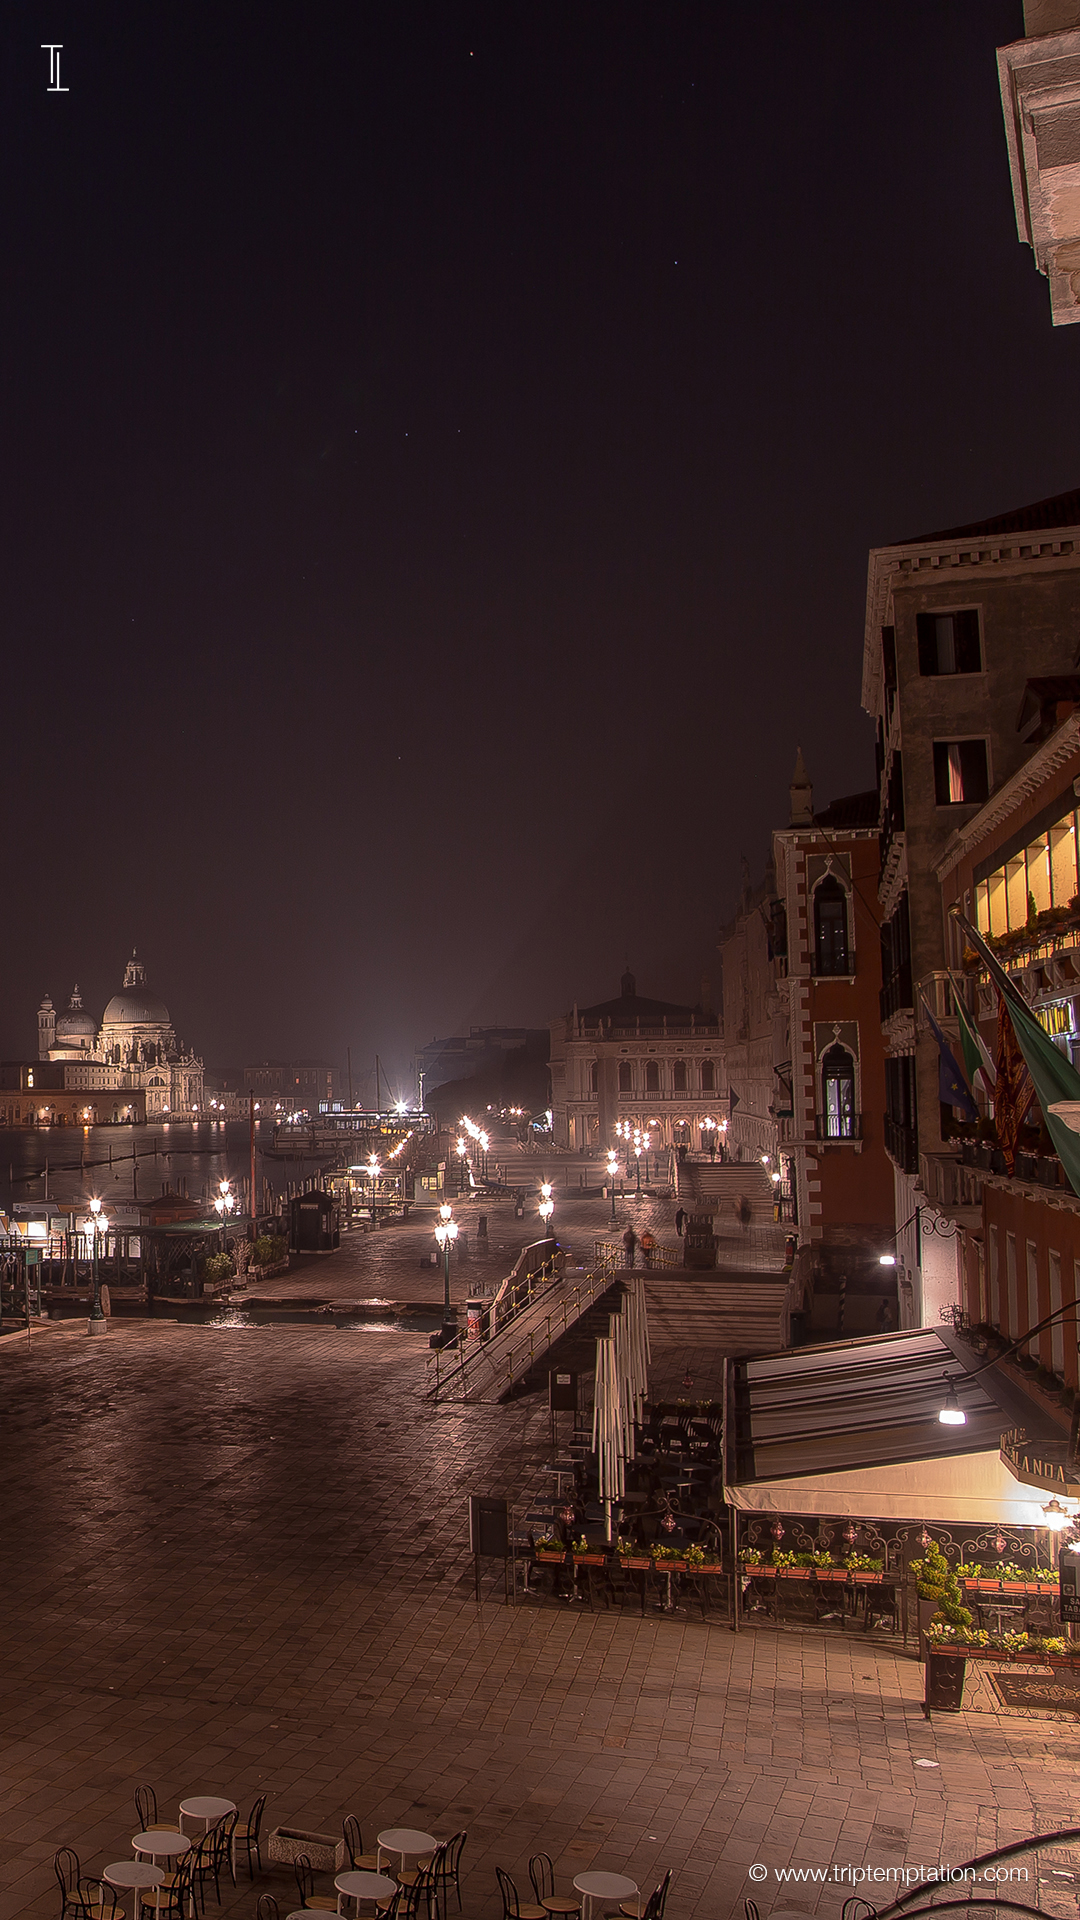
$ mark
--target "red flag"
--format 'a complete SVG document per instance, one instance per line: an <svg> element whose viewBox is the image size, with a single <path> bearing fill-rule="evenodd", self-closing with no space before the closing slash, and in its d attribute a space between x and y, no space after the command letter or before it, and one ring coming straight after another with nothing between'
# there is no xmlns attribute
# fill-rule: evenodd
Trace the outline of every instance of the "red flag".
<svg viewBox="0 0 1080 1920"><path fill-rule="evenodd" d="M1017 1139L1035 1093L1002 994L998 991L998 1011L996 1061L997 1078L994 1090L994 1122L999 1145L1005 1160L1007 1172L1012 1175L1014 1171Z"/></svg>

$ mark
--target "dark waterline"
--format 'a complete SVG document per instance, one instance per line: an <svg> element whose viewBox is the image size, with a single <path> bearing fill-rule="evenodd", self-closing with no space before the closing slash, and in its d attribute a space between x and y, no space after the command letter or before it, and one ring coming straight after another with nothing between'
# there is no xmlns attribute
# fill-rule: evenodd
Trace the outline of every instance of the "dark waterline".
<svg viewBox="0 0 1080 1920"><path fill-rule="evenodd" d="M48 1197L60 1205L81 1204L94 1193L107 1203L145 1201L159 1196L166 1185L176 1188L185 1179L190 1197L198 1200L223 1177L243 1180L250 1170L248 1122L205 1122L196 1125L188 1122L155 1123L138 1126L55 1127L40 1129L0 1128L0 1186L6 1206L45 1198L45 1169L48 1162ZM274 1127L267 1121L256 1126L257 1183L261 1199L265 1178L276 1195L325 1164L326 1155L284 1160L270 1156Z"/></svg>

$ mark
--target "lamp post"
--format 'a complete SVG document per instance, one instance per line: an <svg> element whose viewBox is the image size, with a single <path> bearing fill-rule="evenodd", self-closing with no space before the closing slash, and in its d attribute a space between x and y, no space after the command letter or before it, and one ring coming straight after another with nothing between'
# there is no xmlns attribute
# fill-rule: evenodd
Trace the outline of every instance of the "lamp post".
<svg viewBox="0 0 1080 1920"><path fill-rule="evenodd" d="M617 1157L613 1149L608 1156L607 1168L611 1200L611 1222L616 1223L615 1180L618 1168Z"/></svg>
<svg viewBox="0 0 1080 1920"><path fill-rule="evenodd" d="M639 1140L634 1147L636 1182L636 1196L640 1198L641 1192L641 1169L640 1164L642 1148Z"/></svg>
<svg viewBox="0 0 1080 1920"><path fill-rule="evenodd" d="M370 1187L370 1208L373 1223L377 1223L377 1183L381 1170L378 1158L373 1152L369 1158L369 1162L367 1170Z"/></svg>
<svg viewBox="0 0 1080 1920"><path fill-rule="evenodd" d="M108 1233L108 1219L103 1213L100 1199L95 1196L89 1203L92 1232L92 1304L87 1326L88 1333L99 1334L108 1331L108 1321L102 1308L99 1259L99 1232Z"/></svg>
<svg viewBox="0 0 1080 1920"><path fill-rule="evenodd" d="M552 1183L545 1181L540 1186L541 1199L538 1210L544 1226L545 1237L550 1237L550 1223L554 1205L552 1194Z"/></svg>
<svg viewBox="0 0 1080 1920"><path fill-rule="evenodd" d="M456 1148L459 1158L459 1195L465 1192L465 1176L467 1153L466 1143L463 1136L458 1136L456 1144Z"/></svg>
<svg viewBox="0 0 1080 1920"><path fill-rule="evenodd" d="M231 1190L231 1183L226 1177L219 1182L219 1192L213 1203L221 1223L222 1237L222 1253L228 1253L227 1226L228 1220L238 1203Z"/></svg>
<svg viewBox="0 0 1080 1920"><path fill-rule="evenodd" d="M444 1278L444 1327L451 1325L453 1321L450 1292L450 1250L458 1235L459 1228L452 1215L452 1207L444 1202L440 1207L440 1221L435 1230L435 1236L442 1253Z"/></svg>

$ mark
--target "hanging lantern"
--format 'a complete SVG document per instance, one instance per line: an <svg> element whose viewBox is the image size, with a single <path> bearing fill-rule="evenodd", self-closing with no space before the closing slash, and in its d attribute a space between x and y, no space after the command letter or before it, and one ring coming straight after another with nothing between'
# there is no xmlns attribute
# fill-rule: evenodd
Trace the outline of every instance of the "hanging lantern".
<svg viewBox="0 0 1080 1920"><path fill-rule="evenodd" d="M572 1503L568 1501L559 1509L558 1518L568 1527L572 1525L575 1519L575 1509Z"/></svg>
<svg viewBox="0 0 1080 1920"><path fill-rule="evenodd" d="M843 1538L849 1549L853 1547L858 1535L858 1530L850 1519L843 1531Z"/></svg>
<svg viewBox="0 0 1080 1920"><path fill-rule="evenodd" d="M919 1542L925 1553L933 1543L932 1538L925 1524L919 1536Z"/></svg>
<svg viewBox="0 0 1080 1920"><path fill-rule="evenodd" d="M771 1529L772 1536L778 1543L784 1536L785 1530L779 1518L774 1523Z"/></svg>
<svg viewBox="0 0 1080 1920"><path fill-rule="evenodd" d="M660 1520L659 1525L665 1532L670 1533L674 1532L677 1524L674 1516L669 1507Z"/></svg>
<svg viewBox="0 0 1080 1920"><path fill-rule="evenodd" d="M996 1552L1000 1555L1004 1552L1007 1546L1007 1540L999 1531L994 1540L994 1547Z"/></svg>
<svg viewBox="0 0 1080 1920"><path fill-rule="evenodd" d="M693 1380L687 1368L682 1381L684 1388L689 1389L693 1386Z"/></svg>

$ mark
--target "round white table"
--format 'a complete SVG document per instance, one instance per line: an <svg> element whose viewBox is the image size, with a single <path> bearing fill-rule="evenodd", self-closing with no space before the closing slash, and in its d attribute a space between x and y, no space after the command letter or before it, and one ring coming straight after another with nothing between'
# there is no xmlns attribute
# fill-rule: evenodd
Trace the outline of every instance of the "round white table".
<svg viewBox="0 0 1080 1920"><path fill-rule="evenodd" d="M136 1860L114 1862L103 1868L101 1876L103 1882L118 1890L138 1889L141 1894L164 1883L165 1875L162 1869L146 1861ZM136 1914L140 1902L136 1899Z"/></svg>
<svg viewBox="0 0 1080 1920"><path fill-rule="evenodd" d="M346 1870L335 1877L334 1885L338 1893L338 1913L342 1912L342 1895L361 1903L387 1904L397 1890L398 1883L385 1875L365 1870Z"/></svg>
<svg viewBox="0 0 1080 1920"><path fill-rule="evenodd" d="M135 1852L150 1855L156 1866L159 1859L169 1860L187 1852L192 1844L190 1837L175 1830L150 1829L134 1836L131 1843Z"/></svg>
<svg viewBox="0 0 1080 1920"><path fill-rule="evenodd" d="M402 1865L407 1857L418 1857L434 1852L438 1844L437 1840L429 1834L414 1829L396 1828L382 1831L377 1836L377 1857L381 1866L381 1855L383 1851L400 1854Z"/></svg>
<svg viewBox="0 0 1080 1920"><path fill-rule="evenodd" d="M627 1900L638 1893L638 1885L626 1876L603 1871L589 1871L576 1876L573 1882L574 1889L584 1895L583 1920L590 1920L594 1900Z"/></svg>
<svg viewBox="0 0 1080 1920"><path fill-rule="evenodd" d="M208 1796L196 1796L181 1801L179 1807L182 1824L184 1817L202 1820L204 1833L217 1820L237 1810L234 1802L224 1798Z"/></svg>

